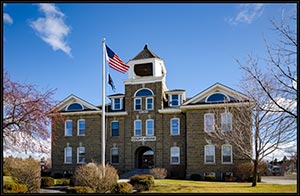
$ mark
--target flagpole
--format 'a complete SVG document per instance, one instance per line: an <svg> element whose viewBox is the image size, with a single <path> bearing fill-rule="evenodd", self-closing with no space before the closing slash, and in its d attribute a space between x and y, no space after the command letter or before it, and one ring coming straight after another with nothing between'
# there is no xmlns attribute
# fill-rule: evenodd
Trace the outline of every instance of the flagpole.
<svg viewBox="0 0 300 196"><path fill-rule="evenodd" d="M103 50L102 68L102 165L104 169L105 167L105 81L106 83L105 76L105 61L106 55L105 38L102 38Z"/></svg>

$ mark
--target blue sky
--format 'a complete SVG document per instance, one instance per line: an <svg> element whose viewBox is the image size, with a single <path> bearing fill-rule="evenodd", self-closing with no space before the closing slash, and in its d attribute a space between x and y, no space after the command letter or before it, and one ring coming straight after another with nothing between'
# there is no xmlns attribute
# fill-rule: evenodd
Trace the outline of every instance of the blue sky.
<svg viewBox="0 0 300 196"><path fill-rule="evenodd" d="M249 4L221 3L131 3L64 3L48 4L26 3L5 3L3 10L3 41L3 66L14 81L35 84L42 91L48 88L57 89L54 99L60 101L73 94L95 105L101 105L102 46L101 38L105 36L107 44L123 61L127 62L138 54L143 48L146 43L153 52L163 59L167 70L167 88L172 89L185 89L187 97L192 97L217 82L239 90L239 83L242 78L242 73L235 59L245 62L248 54L252 53L261 57L266 55L265 44L263 40L263 35L271 43L276 39L276 35L272 29L270 19L279 20L283 12L287 16L296 15L296 4L287 3ZM124 93L124 87L123 80L127 79L127 73L122 74L114 70L109 69L117 89L117 93ZM107 94L113 94L111 88L107 84Z"/></svg>

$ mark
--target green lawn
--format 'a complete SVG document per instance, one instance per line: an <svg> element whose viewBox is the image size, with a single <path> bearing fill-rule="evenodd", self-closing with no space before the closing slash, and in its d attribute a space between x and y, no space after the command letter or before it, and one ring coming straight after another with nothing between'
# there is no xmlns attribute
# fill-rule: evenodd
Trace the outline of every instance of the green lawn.
<svg viewBox="0 0 300 196"><path fill-rule="evenodd" d="M162 180L155 180L155 185L150 191L146 191L142 193L297 193L296 184L283 184L285 185L277 184L264 184L258 183L256 187L251 187L251 183L247 183L225 182L212 182L200 181L178 180L173 180L166 179Z"/></svg>
<svg viewBox="0 0 300 196"><path fill-rule="evenodd" d="M3 176L3 180L4 184L10 184L14 183L14 182L11 176Z"/></svg>

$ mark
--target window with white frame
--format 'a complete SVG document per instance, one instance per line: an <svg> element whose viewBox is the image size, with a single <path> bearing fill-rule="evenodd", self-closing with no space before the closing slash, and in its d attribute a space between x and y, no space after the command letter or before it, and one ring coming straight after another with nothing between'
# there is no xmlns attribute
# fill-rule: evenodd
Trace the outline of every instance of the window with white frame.
<svg viewBox="0 0 300 196"><path fill-rule="evenodd" d="M114 136L119 136L119 122L117 121L112 121L111 124L111 135Z"/></svg>
<svg viewBox="0 0 300 196"><path fill-rule="evenodd" d="M113 100L112 98L112 102L113 108L111 109L116 110L121 110L123 106L121 105L123 105L122 102L123 99L121 98L114 98Z"/></svg>
<svg viewBox="0 0 300 196"><path fill-rule="evenodd" d="M141 136L142 134L142 121L140 120L135 120L134 123L134 136Z"/></svg>
<svg viewBox="0 0 300 196"><path fill-rule="evenodd" d="M135 98L134 101L134 110L141 110L142 108L142 99L140 98Z"/></svg>
<svg viewBox="0 0 300 196"><path fill-rule="evenodd" d="M66 164L72 163L72 147L66 147L64 150L64 163L68 163Z"/></svg>
<svg viewBox="0 0 300 196"><path fill-rule="evenodd" d="M150 119L146 120L146 135L149 136L150 135L154 135L154 120Z"/></svg>
<svg viewBox="0 0 300 196"><path fill-rule="evenodd" d="M78 122L78 127L77 125L78 133L76 133L80 136L84 136L86 131L86 123L85 119L79 119Z"/></svg>
<svg viewBox="0 0 300 196"><path fill-rule="evenodd" d="M66 120L65 123L65 136L72 136L72 120Z"/></svg>
<svg viewBox="0 0 300 196"><path fill-rule="evenodd" d="M173 164L179 164L180 162L180 148L178 147L171 147L170 152L170 163Z"/></svg>
<svg viewBox="0 0 300 196"><path fill-rule="evenodd" d="M172 94L174 95L169 95L169 106L179 106L181 103L181 95L179 94Z"/></svg>
<svg viewBox="0 0 300 196"><path fill-rule="evenodd" d="M146 110L153 110L153 98L151 97L147 97L146 100Z"/></svg>
<svg viewBox="0 0 300 196"><path fill-rule="evenodd" d="M205 148L205 157L204 155L205 161L204 159L205 164L211 164L215 163L215 145L206 145Z"/></svg>
<svg viewBox="0 0 300 196"><path fill-rule="evenodd" d="M170 126L171 124L170 128L172 129L170 129L171 135L179 135L180 133L180 119L178 118L172 118L170 121Z"/></svg>
<svg viewBox="0 0 300 196"><path fill-rule="evenodd" d="M215 125L214 114L210 113L208 113L204 115L204 131L209 132L211 132L215 130Z"/></svg>
<svg viewBox="0 0 300 196"><path fill-rule="evenodd" d="M77 163L85 163L85 147L78 147L77 150Z"/></svg>
<svg viewBox="0 0 300 196"><path fill-rule="evenodd" d="M227 144L223 145L222 146L222 163L225 164L231 164L232 162L232 146Z"/></svg>
<svg viewBox="0 0 300 196"><path fill-rule="evenodd" d="M114 164L118 164L119 162L119 157L118 148L111 148L111 163Z"/></svg>
<svg viewBox="0 0 300 196"><path fill-rule="evenodd" d="M224 131L231 131L232 129L232 114L230 113L222 113L221 116L221 130Z"/></svg>

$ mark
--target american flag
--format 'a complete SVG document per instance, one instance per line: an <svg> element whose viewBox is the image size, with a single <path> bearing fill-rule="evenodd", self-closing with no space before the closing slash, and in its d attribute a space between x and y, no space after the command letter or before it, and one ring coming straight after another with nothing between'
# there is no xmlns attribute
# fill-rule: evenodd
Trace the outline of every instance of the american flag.
<svg viewBox="0 0 300 196"><path fill-rule="evenodd" d="M129 66L120 59L107 45L105 45L106 47L106 55L108 63L110 66L112 68L122 73L125 73L129 68Z"/></svg>

